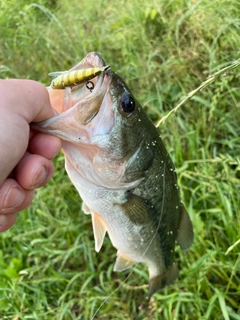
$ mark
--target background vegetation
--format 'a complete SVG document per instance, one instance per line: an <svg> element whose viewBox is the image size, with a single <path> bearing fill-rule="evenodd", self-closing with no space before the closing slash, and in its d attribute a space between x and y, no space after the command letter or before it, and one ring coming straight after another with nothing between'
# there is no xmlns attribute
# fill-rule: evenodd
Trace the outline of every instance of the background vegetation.
<svg viewBox="0 0 240 320"><path fill-rule="evenodd" d="M130 272L112 273L116 252L107 237L99 254L95 252L90 218L81 212L80 199L64 171L64 161L62 153L55 159L56 173L48 186L38 190L32 206L21 213L14 227L0 236L0 318L16 320L49 319L63 320L80 319L209 319L240 320L240 145L240 96L239 69L236 69L196 95L158 129L177 168L182 197L194 224L195 242L187 254L177 248L176 261L181 271L179 279L175 284L156 294L148 306L146 302L148 276L146 267L141 265L133 269L129 278L123 283ZM155 123L178 103L179 99L195 88L210 75L240 57L240 2L232 0L157 0L153 1L139 0L126 1L62 0L0 0L0 77L28 78L40 81L47 85L50 83L49 72L69 69L78 62L90 51L99 51L109 65L123 77Z"/></svg>

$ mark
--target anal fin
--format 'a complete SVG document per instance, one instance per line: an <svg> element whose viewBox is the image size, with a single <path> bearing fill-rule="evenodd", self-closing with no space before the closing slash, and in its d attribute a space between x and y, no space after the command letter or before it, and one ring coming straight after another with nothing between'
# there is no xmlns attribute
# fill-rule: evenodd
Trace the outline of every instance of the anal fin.
<svg viewBox="0 0 240 320"><path fill-rule="evenodd" d="M125 270L129 268L137 262L131 260L125 256L120 252L118 251L116 262L114 267L114 271L121 271Z"/></svg>
<svg viewBox="0 0 240 320"><path fill-rule="evenodd" d="M162 274L151 278L149 282L149 286L148 299L150 299L153 294L159 290L170 284L178 277L179 273L175 263L173 263L172 266L163 273Z"/></svg>
<svg viewBox="0 0 240 320"><path fill-rule="evenodd" d="M107 229L106 230L105 224L101 216L98 214L94 212L91 212L92 218L92 222L94 235L95 243L95 251L98 252L99 252L102 246Z"/></svg>

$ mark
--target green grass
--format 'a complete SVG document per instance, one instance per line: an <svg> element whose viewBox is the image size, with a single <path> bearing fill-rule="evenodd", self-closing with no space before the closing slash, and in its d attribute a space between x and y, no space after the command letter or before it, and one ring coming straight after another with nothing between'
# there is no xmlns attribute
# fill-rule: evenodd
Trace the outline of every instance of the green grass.
<svg viewBox="0 0 240 320"><path fill-rule="evenodd" d="M62 153L54 161L57 172L47 186L37 191L31 207L21 212L14 227L0 235L0 318L13 320L52 319L91 319L96 312L94 319L133 319L190 320L201 319L240 320L240 188L240 111L239 68L221 77L186 103L158 129L177 168L182 197L194 224L195 242L187 254L177 248L176 261L180 270L180 277L173 285L156 294L149 305L146 301L148 276L146 267L139 264L125 282L129 272L113 273L116 252L107 237L99 254L95 252L90 218L81 212L81 200L64 172L64 161ZM0 4L0 77L32 78L48 85L51 79L46 75L50 72L69 69L83 58L89 51L99 51L111 67L123 77L155 123L175 107L181 98L199 86L207 77L240 57L240 6L239 1L205 0L117 1L70 0L40 0L34 1L2 0Z"/></svg>

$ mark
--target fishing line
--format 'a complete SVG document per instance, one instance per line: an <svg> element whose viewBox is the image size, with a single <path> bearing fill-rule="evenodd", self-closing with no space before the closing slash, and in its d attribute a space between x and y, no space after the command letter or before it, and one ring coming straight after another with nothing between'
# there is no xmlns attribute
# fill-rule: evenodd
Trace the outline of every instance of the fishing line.
<svg viewBox="0 0 240 320"><path fill-rule="evenodd" d="M156 236L159 229L163 213L164 204L165 192L165 169L166 165L164 162L163 184L163 197L161 209L161 213L160 214L158 224L155 233L154 233L152 238L147 247L143 253L141 257L142 258L144 257L152 243ZM129 274L119 286L103 301L98 308L91 319L92 320L94 320L94 318L97 314L101 308L109 299L109 298L123 286L133 273L136 268L141 262L137 262L132 269L132 270Z"/></svg>

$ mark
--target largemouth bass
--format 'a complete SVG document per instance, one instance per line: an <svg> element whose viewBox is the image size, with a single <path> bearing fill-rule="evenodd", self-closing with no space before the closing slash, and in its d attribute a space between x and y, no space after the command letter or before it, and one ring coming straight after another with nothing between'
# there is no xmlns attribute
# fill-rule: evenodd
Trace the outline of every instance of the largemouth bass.
<svg viewBox="0 0 240 320"><path fill-rule="evenodd" d="M172 282L178 277L178 271L174 261L174 249L176 240L184 251L191 246L193 239L193 231L192 224L186 211L180 200L175 169L156 128L132 94L123 80L115 73L106 68L99 76L92 79L95 88L91 91L85 84L81 83L63 93L49 87L50 97L54 107L62 105L64 112L42 122L33 124L34 129L60 137L63 141L66 170L72 182L78 191L83 201L83 211L87 214L91 214L95 241L95 248L97 252L101 249L106 232L117 251L117 259L114 267L114 271L122 271L137 263L145 263L149 270L149 298L157 291ZM106 64L98 53L90 53L72 70L92 68L103 68Z"/></svg>

